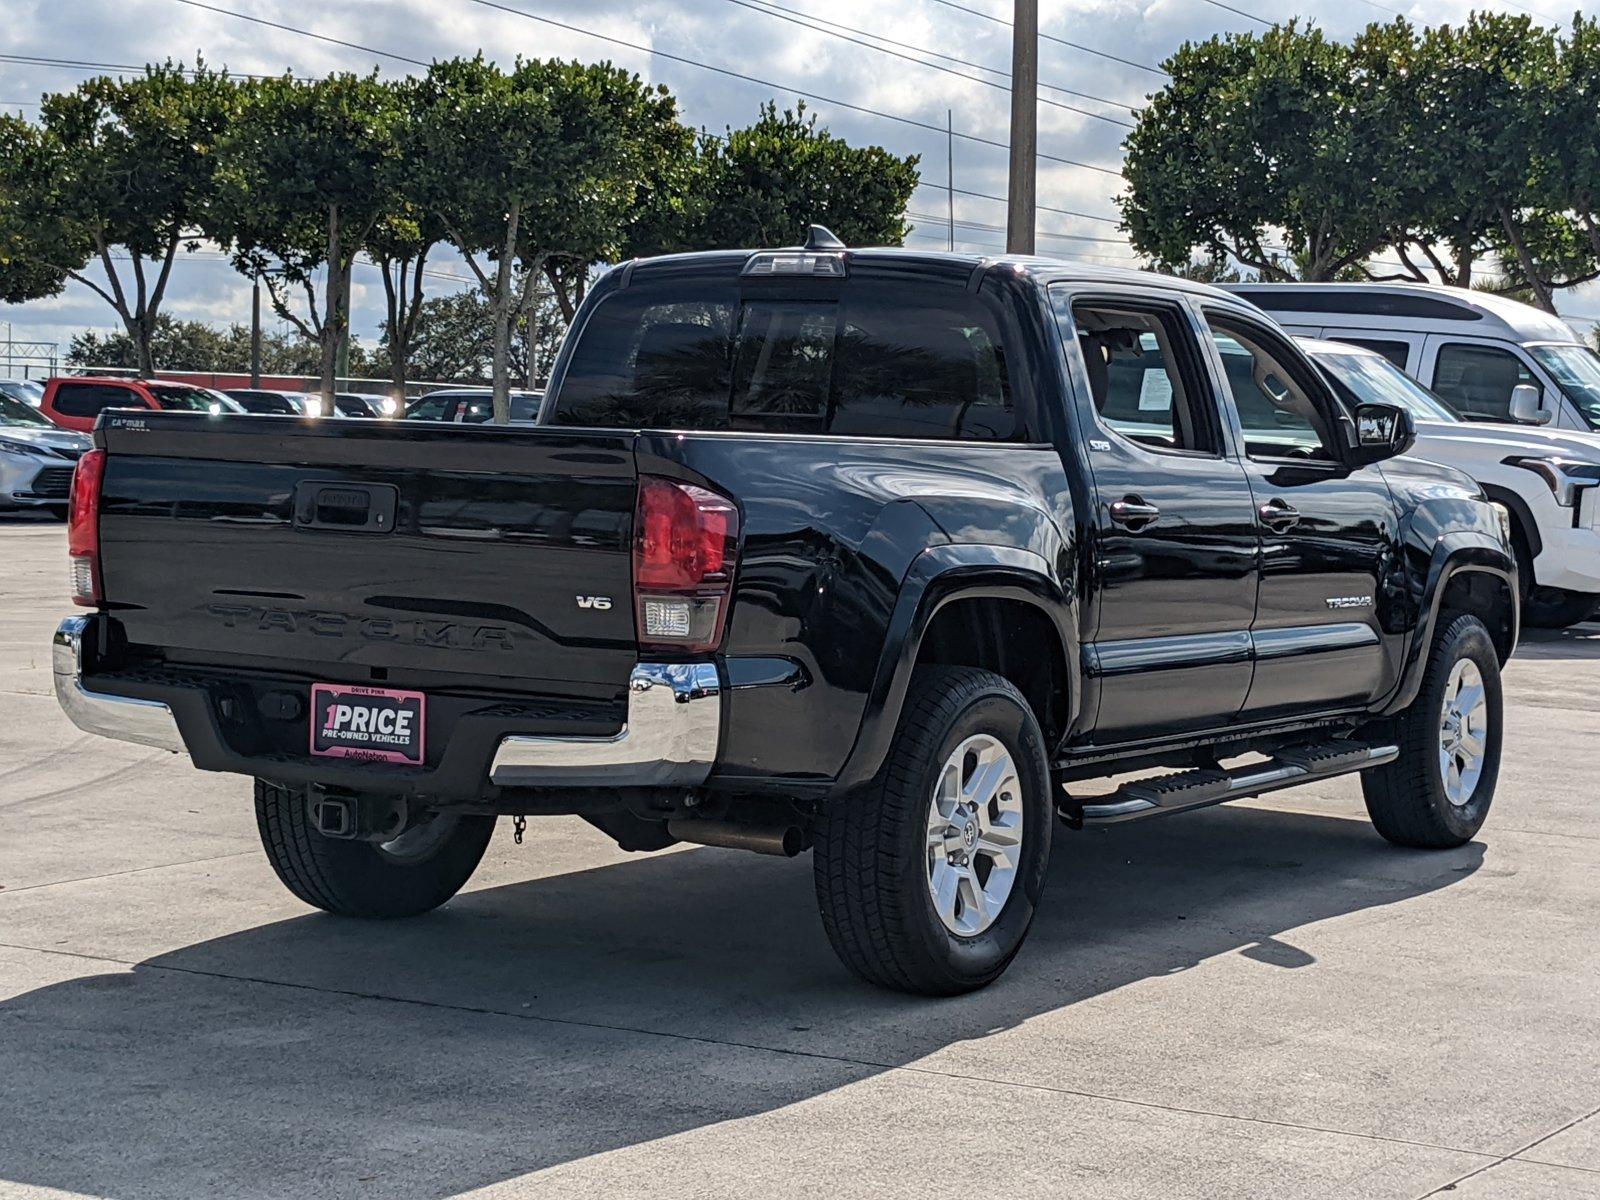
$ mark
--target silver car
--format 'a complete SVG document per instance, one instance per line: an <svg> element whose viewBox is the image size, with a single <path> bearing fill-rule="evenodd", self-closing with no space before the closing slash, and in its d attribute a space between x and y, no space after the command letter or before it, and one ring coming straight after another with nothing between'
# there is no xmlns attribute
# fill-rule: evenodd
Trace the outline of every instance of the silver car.
<svg viewBox="0 0 1600 1200"><path fill-rule="evenodd" d="M0 394L0 510L43 507L64 514L69 498L72 477L78 458L93 445L89 436L59 428L27 404Z"/></svg>

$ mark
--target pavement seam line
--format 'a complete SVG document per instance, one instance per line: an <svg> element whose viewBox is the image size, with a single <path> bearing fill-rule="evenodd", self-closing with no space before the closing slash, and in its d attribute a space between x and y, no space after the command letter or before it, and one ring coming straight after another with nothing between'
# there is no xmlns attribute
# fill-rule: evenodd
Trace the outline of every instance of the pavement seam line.
<svg viewBox="0 0 1600 1200"><path fill-rule="evenodd" d="M519 1012L293 982L143 961L139 962L83 952L0 942L0 948L11 949L234 983L242 983L483 1016L666 1039L832 1062L845 1066L869 1068L888 1074L903 1072L951 1080L1034 1091L1170 1113L1337 1136L1504 1161L1503 1157L1491 1152L1356 1131L1158 1103L1057 1086L819 1052L713 1038L698 1035Z"/></svg>
<svg viewBox="0 0 1600 1200"><path fill-rule="evenodd" d="M1447 1190L1453 1190L1462 1183L1507 1162L1515 1160L1534 1162L1520 1157L1527 1152L1574 1127L1600 1114L1600 1106L1570 1120L1558 1127L1534 1139L1516 1150L1500 1156L1494 1162L1490 1162L1445 1183L1422 1195L1418 1200L1426 1200ZM1560 1169L1567 1169L1564 1164L1540 1163ZM1570 1168L1578 1170L1585 1168Z"/></svg>
<svg viewBox="0 0 1600 1200"><path fill-rule="evenodd" d="M83 877L50 881L14 887L0 886L0 902L7 896L44 888L115 878L148 871L160 870L253 855L257 852L253 849L166 863L162 863Z"/></svg>

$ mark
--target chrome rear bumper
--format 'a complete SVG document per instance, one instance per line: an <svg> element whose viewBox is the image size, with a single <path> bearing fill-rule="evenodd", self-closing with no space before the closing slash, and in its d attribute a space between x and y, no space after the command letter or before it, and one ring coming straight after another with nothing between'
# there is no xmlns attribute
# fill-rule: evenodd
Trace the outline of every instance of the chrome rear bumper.
<svg viewBox="0 0 1600 1200"><path fill-rule="evenodd" d="M721 683L714 663L674 664L640 663L632 669L628 685L626 722L620 733L607 737L562 737L513 734L500 738L487 773L489 783L501 786L569 788L692 787L704 782L718 757L721 716ZM98 735L176 752L186 749L171 708L164 702L98 693L84 685L82 667L84 638L92 636L93 617L75 616L62 621L54 636L52 663L55 693L63 710L78 728Z"/></svg>
<svg viewBox="0 0 1600 1200"><path fill-rule="evenodd" d="M73 616L62 621L53 637L52 666L55 694L62 709L75 725L89 733L175 752L184 751L185 747L170 708L165 703L93 692L83 685L81 675L82 641L92 624L88 616Z"/></svg>
<svg viewBox="0 0 1600 1200"><path fill-rule="evenodd" d="M602 787L647 786L693 787L705 781L716 759L720 726L720 683L714 663L666 664L640 663L633 668L629 681L626 725L612 738L570 738L512 735L501 740L490 771L491 783L506 786Z"/></svg>

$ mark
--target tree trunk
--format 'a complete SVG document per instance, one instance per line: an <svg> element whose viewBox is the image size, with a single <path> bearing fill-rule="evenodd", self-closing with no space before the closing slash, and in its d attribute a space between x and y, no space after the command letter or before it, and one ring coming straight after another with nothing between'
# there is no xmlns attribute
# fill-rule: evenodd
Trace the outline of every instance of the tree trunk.
<svg viewBox="0 0 1600 1200"><path fill-rule="evenodd" d="M152 378L155 373L152 345L154 321L146 316L139 316L127 323L128 329L135 345L138 375L142 379Z"/></svg>
<svg viewBox="0 0 1600 1200"><path fill-rule="evenodd" d="M523 306L525 358L525 378L524 387L530 391L538 386L538 372L539 368L537 351L539 330L536 316L539 295L537 273L531 273L533 277Z"/></svg>
<svg viewBox="0 0 1600 1200"><path fill-rule="evenodd" d="M1537 266L1528 250L1509 209L1502 208L1501 213L1502 224L1515 251L1524 277L1534 293L1536 305L1553 316L1556 312L1551 290L1538 273Z"/></svg>
<svg viewBox="0 0 1600 1200"><path fill-rule="evenodd" d="M335 375L339 344L347 318L343 312L343 298L344 294L340 219L338 205L330 205L328 217L327 277L323 302L326 315L319 332L320 352L320 375L319 388L323 413L328 416L335 416L334 395L336 388Z"/></svg>

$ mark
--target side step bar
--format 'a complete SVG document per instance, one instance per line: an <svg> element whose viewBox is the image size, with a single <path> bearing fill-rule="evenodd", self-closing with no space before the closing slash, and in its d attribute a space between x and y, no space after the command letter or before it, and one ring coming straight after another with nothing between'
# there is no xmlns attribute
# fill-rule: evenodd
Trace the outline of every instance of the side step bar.
<svg viewBox="0 0 1600 1200"><path fill-rule="evenodd" d="M1113 794L1084 805L1064 795L1057 803L1057 815L1070 826L1112 823L1203 807L1358 771L1395 761L1399 754L1398 746L1333 741L1285 747L1267 762L1232 768L1204 768L1141 779L1122 785Z"/></svg>

